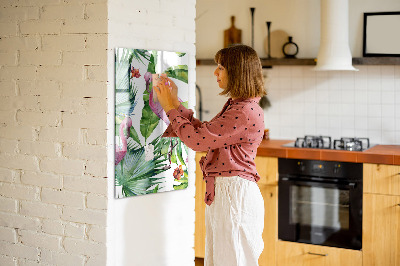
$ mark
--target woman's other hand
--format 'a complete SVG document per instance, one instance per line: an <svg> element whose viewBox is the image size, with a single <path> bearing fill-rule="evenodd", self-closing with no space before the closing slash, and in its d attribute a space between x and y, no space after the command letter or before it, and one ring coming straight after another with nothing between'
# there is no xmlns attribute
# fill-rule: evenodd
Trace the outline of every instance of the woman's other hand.
<svg viewBox="0 0 400 266"><path fill-rule="evenodd" d="M165 76L167 81L168 81L170 85L171 91L172 102L175 108L177 109L179 107L180 103L178 97L178 88L174 82L169 78Z"/></svg>
<svg viewBox="0 0 400 266"><path fill-rule="evenodd" d="M173 83L173 82L164 76L161 75L159 81L153 88L157 95L158 100L161 106L167 114L169 110L173 109L177 109L176 108L174 104L173 88L171 89L169 85L168 80ZM176 90L177 92L177 87Z"/></svg>
<svg viewBox="0 0 400 266"><path fill-rule="evenodd" d="M175 108L177 109L179 107L180 103L178 97L178 88L174 82L169 78L168 79L167 74L163 73L164 74L160 74L160 79L163 78L169 83L169 85L171 92L172 102Z"/></svg>

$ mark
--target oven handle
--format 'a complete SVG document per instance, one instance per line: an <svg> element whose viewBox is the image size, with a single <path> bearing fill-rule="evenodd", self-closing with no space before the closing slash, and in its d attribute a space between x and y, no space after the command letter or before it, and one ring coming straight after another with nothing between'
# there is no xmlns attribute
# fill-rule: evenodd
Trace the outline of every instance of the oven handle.
<svg viewBox="0 0 400 266"><path fill-rule="evenodd" d="M313 186L317 185L319 187L333 187L349 189L353 189L357 186L355 182L341 182L323 181L307 180L296 178L281 177L279 181L288 182L295 185L304 185Z"/></svg>

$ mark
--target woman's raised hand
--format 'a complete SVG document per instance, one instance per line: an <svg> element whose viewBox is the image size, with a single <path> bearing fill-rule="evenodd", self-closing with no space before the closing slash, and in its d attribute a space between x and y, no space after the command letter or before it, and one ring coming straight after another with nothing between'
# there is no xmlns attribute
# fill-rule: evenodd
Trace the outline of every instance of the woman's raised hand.
<svg viewBox="0 0 400 266"><path fill-rule="evenodd" d="M173 104L175 108L178 108L180 104L178 97L178 88L174 82L169 78L166 75L165 77L166 79L169 84L169 85L171 89L171 95Z"/></svg>
<svg viewBox="0 0 400 266"><path fill-rule="evenodd" d="M160 80L153 87L154 91L156 92L159 103L166 113L170 110L172 109L176 109L174 101L175 96L177 100L177 88L175 89L174 90L173 86L177 87L176 86L170 79L163 75L160 75ZM171 86L172 88L170 89L170 84L174 84L172 85ZM172 92L176 90L176 93Z"/></svg>

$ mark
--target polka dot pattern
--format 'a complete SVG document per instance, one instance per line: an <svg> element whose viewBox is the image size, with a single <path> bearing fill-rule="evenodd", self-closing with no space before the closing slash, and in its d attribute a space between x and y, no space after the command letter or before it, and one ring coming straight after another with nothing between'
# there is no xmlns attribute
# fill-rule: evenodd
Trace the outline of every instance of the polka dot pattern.
<svg viewBox="0 0 400 266"><path fill-rule="evenodd" d="M205 200L206 204L210 205L214 198L214 182L216 176L238 176L256 182L260 179L255 166L254 159L256 155L257 149L263 138L264 127L264 118L263 111L258 104L260 97L255 98L228 100L222 109L213 119L208 122L203 122L193 117L193 111L180 105L178 109L172 109L167 113L170 123L166 131L164 132L163 137L178 137L190 148L196 151L208 151L207 155L200 160L200 167L203 172L203 178L206 182L206 191Z"/></svg>

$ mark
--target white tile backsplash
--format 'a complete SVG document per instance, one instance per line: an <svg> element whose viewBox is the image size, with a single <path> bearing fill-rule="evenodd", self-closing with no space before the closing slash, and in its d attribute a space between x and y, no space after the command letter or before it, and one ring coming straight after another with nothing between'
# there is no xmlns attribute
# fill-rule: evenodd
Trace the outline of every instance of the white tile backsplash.
<svg viewBox="0 0 400 266"><path fill-rule="evenodd" d="M327 135L333 138L348 137L369 137L372 143L389 144L400 144L400 66L375 66L357 65L358 71L338 71L334 72L322 71L313 71L313 66L275 66L271 69L263 70L267 77L265 81L269 99L272 105L269 109L264 111L266 128L270 128L270 137L276 139L293 139L306 134ZM227 99L223 96L217 95L220 91L213 75L214 66L198 66L196 81L202 91L203 110L209 110L208 114L203 113L203 120L209 120L220 110Z"/></svg>
<svg viewBox="0 0 400 266"><path fill-rule="evenodd" d="M393 90L389 91L382 91L382 95L381 102L383 105L386 104L394 104L395 102L395 91Z"/></svg>
<svg viewBox="0 0 400 266"><path fill-rule="evenodd" d="M389 118L393 119L395 116L395 106L393 105L387 104L383 104L382 107L382 118Z"/></svg>

